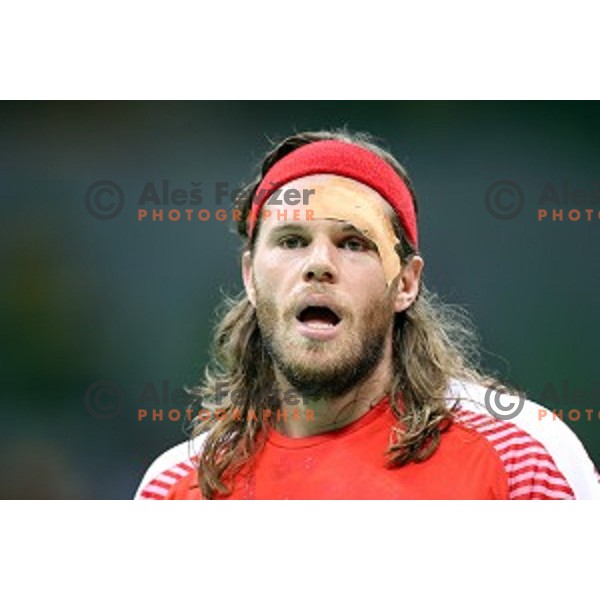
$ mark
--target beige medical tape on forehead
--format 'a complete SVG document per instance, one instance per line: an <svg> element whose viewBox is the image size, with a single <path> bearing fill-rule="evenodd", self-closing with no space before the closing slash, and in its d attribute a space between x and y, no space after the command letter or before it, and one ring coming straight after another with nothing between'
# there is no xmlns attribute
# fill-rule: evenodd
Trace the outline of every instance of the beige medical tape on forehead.
<svg viewBox="0 0 600 600"><path fill-rule="evenodd" d="M310 189L315 191L311 197L310 208L313 212L312 219L331 219L348 222L376 246L382 263L387 287L401 271L400 259L396 251L396 247L399 242L392 226L390 217L385 212L383 203L375 195L375 191L371 197L363 190L357 188L357 184L351 181L344 182L336 178L334 186L323 185L310 185Z"/></svg>

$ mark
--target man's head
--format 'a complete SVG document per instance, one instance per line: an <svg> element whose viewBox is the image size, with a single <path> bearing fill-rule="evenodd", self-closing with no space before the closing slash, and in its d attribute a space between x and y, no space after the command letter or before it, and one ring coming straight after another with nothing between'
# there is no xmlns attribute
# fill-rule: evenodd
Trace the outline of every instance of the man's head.
<svg viewBox="0 0 600 600"><path fill-rule="evenodd" d="M334 397L354 388L374 373L374 380L389 382L386 390L399 426L386 453L391 467L426 459L438 446L443 424L452 416L444 395L452 378L481 381L476 364L476 338L464 313L442 304L421 282L423 262L418 253L416 195L407 174L393 156L362 134L323 131L294 134L279 143L264 157L258 177L240 194L238 231L245 243L243 259L244 294L227 301L227 308L215 332L214 360L198 393L201 399L219 396L224 382L236 402L214 426L203 422L194 423L194 435L210 428L199 462L199 482L207 499L228 490L225 480L248 462L257 451L273 423L247 418L251 412L271 407L273 386L283 378L305 396ZM308 198L308 204L266 206L272 212L268 216L263 205L272 190L299 189L294 198ZM327 141L343 143L340 153L314 151L319 143ZM313 161L316 153L329 163Z"/></svg>
<svg viewBox="0 0 600 600"><path fill-rule="evenodd" d="M283 186L279 197L285 198L287 190L296 190L299 197L308 199L301 207L284 203L276 209L267 204L268 216L258 215L260 223L252 248L244 253L243 262L244 283L249 300L255 308L263 340L280 374L304 396L337 396L349 391L370 375L381 362L390 363L392 354L392 333L395 314L406 310L417 297L423 261L416 255L402 265L397 250L398 239L393 225L399 223L395 211L380 193L356 180L333 174L316 174L294 179Z"/></svg>

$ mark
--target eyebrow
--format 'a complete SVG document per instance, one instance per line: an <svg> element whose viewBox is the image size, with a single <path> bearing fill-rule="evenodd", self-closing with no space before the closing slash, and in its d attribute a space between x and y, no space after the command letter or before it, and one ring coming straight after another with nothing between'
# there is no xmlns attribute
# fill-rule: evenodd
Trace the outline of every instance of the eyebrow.
<svg viewBox="0 0 600 600"><path fill-rule="evenodd" d="M348 223L349 224L345 224L342 228L342 232L350 232L358 234L364 236L364 234L358 228L353 225Z"/></svg>
<svg viewBox="0 0 600 600"><path fill-rule="evenodd" d="M301 232L307 230L306 226L299 224L289 223L285 224L278 225L273 226L269 235L273 234L277 235L282 233L295 232ZM345 233L350 232L356 233L362 235L362 233L358 228L351 224L347 223L342 226L341 231ZM331 221L338 221L335 219L331 219Z"/></svg>
<svg viewBox="0 0 600 600"><path fill-rule="evenodd" d="M305 227L299 224L291 224L287 224L275 225L269 233L268 237L271 238L282 234L289 233L299 233L305 231Z"/></svg>

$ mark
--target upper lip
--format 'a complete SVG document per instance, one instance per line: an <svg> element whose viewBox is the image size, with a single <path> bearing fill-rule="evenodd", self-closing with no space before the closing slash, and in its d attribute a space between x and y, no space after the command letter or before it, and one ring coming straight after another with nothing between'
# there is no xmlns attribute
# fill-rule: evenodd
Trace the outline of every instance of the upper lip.
<svg viewBox="0 0 600 600"><path fill-rule="evenodd" d="M318 294L308 294L301 302L298 306L296 312L296 318L299 318L302 312L309 307L327 308L333 312L340 322L342 318L343 311L339 304L332 299L324 295Z"/></svg>

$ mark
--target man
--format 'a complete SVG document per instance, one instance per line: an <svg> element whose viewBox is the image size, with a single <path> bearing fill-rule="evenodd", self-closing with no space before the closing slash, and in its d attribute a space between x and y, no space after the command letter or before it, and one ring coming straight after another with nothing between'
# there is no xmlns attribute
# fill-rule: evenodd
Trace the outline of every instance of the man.
<svg viewBox="0 0 600 600"><path fill-rule="evenodd" d="M242 197L242 218L238 231L246 241L242 262L245 294L230 302L215 335L215 358L198 393L204 405L193 423L192 440L165 452L148 470L136 494L136 498L175 499L287 499L498 498L510 499L599 498L600 492L594 467L576 436L559 420L539 420L538 405L506 392L500 405L519 403L519 412L509 421L488 410L490 393L499 389L497 382L484 376L473 363L473 337L462 314L440 304L421 282L424 263L418 251L417 206L413 187L403 167L389 154L363 136L338 131L295 134L278 145L266 156L259 176Z"/></svg>

